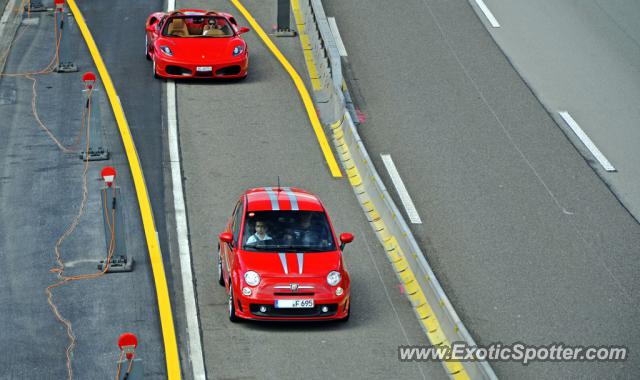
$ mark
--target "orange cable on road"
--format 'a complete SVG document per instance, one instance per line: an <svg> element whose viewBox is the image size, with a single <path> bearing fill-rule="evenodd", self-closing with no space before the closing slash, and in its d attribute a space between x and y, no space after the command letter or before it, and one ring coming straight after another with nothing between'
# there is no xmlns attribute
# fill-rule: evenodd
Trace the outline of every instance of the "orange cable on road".
<svg viewBox="0 0 640 380"><path fill-rule="evenodd" d="M181 379L181 372L172 312L165 272L154 220L147 189L137 152L120 100L89 29L75 1L67 0L69 6L84 38L102 80L115 116L129 164L136 192L154 279L164 345L168 380Z"/></svg>

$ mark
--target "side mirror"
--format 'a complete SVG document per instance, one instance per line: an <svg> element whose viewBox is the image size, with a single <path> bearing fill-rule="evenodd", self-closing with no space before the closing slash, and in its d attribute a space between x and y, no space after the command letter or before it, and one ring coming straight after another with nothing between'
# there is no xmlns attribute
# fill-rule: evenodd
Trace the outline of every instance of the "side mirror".
<svg viewBox="0 0 640 380"><path fill-rule="evenodd" d="M220 242L230 244L232 245L233 243L233 235L229 232L224 232L219 235L219 238Z"/></svg>
<svg viewBox="0 0 640 380"><path fill-rule="evenodd" d="M151 33L155 32L155 27L152 25L148 26L147 25L146 30L147 32L151 32Z"/></svg>
<svg viewBox="0 0 640 380"><path fill-rule="evenodd" d="M248 32L251 30L247 27L240 27L238 31L238 34L243 34Z"/></svg>
<svg viewBox="0 0 640 380"><path fill-rule="evenodd" d="M341 246L340 244L340 249L343 250L345 245L352 242L354 239L354 238L353 234L349 233L342 233L340 236Z"/></svg>

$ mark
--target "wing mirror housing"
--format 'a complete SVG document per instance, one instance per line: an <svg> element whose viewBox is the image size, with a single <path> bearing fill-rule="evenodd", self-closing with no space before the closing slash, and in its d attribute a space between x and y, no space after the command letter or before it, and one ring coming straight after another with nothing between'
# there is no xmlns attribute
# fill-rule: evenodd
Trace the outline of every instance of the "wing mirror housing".
<svg viewBox="0 0 640 380"><path fill-rule="evenodd" d="M149 26L147 26L146 29L147 32L151 32L151 33L155 32L155 27L151 25Z"/></svg>
<svg viewBox="0 0 640 380"><path fill-rule="evenodd" d="M343 250L346 244L351 243L354 239L354 235L350 233L342 233L340 236L340 242L341 240L340 249Z"/></svg>
<svg viewBox="0 0 640 380"><path fill-rule="evenodd" d="M219 235L219 239L221 243L226 243L232 245L233 243L233 235L229 232L224 232Z"/></svg>
<svg viewBox="0 0 640 380"><path fill-rule="evenodd" d="M238 30L238 34L242 34L246 33L250 31L250 28L246 27L240 27Z"/></svg>

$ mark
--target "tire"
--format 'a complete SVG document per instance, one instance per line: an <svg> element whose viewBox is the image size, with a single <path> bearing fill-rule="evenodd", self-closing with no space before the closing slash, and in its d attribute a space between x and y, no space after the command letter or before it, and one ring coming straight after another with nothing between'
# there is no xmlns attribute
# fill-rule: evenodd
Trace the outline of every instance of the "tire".
<svg viewBox="0 0 640 380"><path fill-rule="evenodd" d="M217 263L218 269L218 281L219 285L224 286L225 286L224 277L223 278L222 261L220 251L220 247L218 247L218 252L217 259L218 265Z"/></svg>
<svg viewBox="0 0 640 380"><path fill-rule="evenodd" d="M155 60L153 60L152 70L153 74L153 77L157 79L161 77L157 74L157 73Z"/></svg>
<svg viewBox="0 0 640 380"><path fill-rule="evenodd" d="M151 60L151 55L149 53L148 37L146 33L145 34L145 56L147 60Z"/></svg>
<svg viewBox="0 0 640 380"><path fill-rule="evenodd" d="M236 323L240 321L240 318L237 317L235 313L235 300L233 296L233 287L230 279L229 283L230 283L229 297L228 301L229 319L232 323Z"/></svg>

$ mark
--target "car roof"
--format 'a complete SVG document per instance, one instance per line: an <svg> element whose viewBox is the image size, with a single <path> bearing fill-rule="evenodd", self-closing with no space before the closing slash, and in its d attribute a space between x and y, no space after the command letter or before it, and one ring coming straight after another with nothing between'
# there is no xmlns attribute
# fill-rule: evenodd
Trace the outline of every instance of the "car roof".
<svg viewBox="0 0 640 380"><path fill-rule="evenodd" d="M287 187L262 187L247 190L244 195L247 197L247 211L254 211L291 210L312 211L324 211L324 207L318 197L306 191L297 188Z"/></svg>

